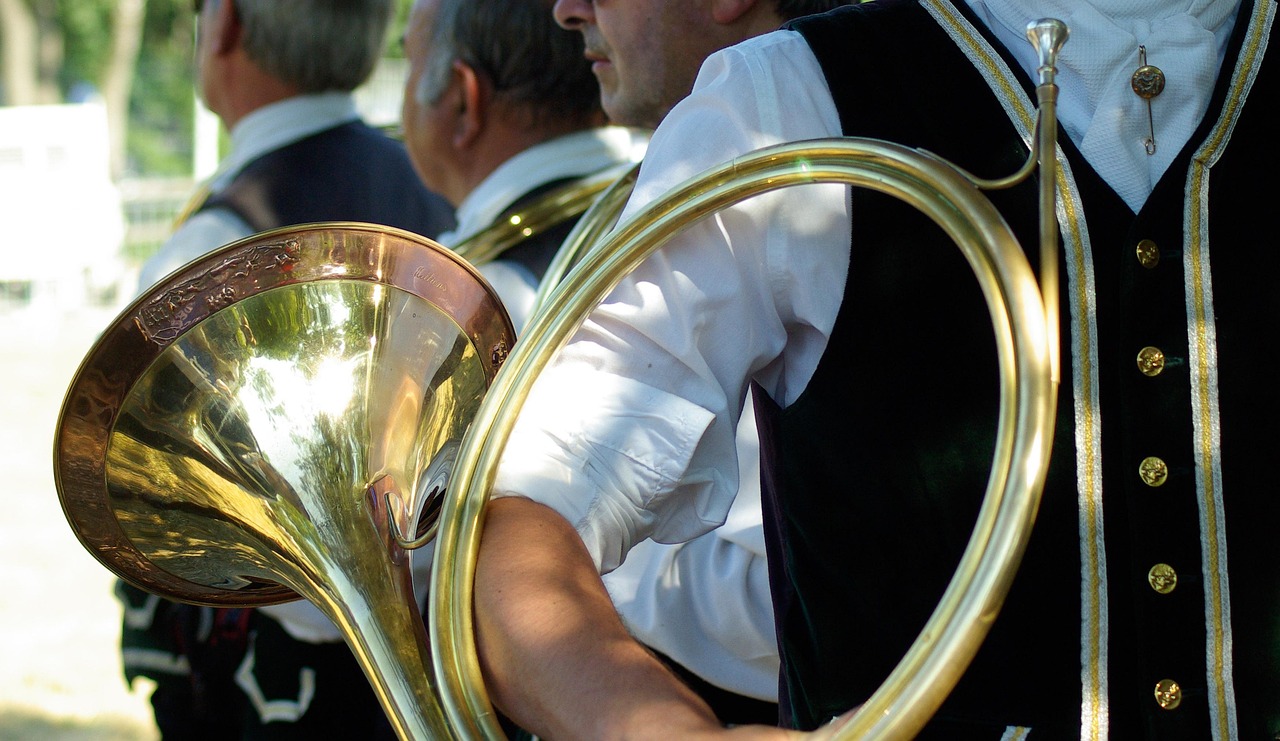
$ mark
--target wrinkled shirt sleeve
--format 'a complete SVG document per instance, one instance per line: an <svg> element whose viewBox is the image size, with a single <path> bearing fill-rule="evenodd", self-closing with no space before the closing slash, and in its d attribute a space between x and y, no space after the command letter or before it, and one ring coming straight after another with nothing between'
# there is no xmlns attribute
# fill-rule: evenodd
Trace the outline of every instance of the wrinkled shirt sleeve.
<svg viewBox="0 0 1280 741"><path fill-rule="evenodd" d="M661 544L649 539L635 544L619 567L604 576L604 583L626 627L641 642L667 656L717 687L764 701L777 702L779 660L762 524L758 443L749 399L738 428L739 488L724 525L682 544Z"/></svg>
<svg viewBox="0 0 1280 741"><path fill-rule="evenodd" d="M791 366L790 353L820 355L838 307L847 270L849 225L844 185L807 185L761 196L694 223L630 274L595 311L535 384L507 444L495 481L494 496L522 495L551 506L574 523L601 571L611 571L645 536L664 543L687 541L724 523L739 482L734 430L749 383L754 377L778 398L787 399L788 387L803 388L813 367ZM775 143L839 134L839 121L818 65L798 34L784 30L714 54L703 67L693 93L679 104L655 132L624 220L685 179L752 150Z"/></svg>

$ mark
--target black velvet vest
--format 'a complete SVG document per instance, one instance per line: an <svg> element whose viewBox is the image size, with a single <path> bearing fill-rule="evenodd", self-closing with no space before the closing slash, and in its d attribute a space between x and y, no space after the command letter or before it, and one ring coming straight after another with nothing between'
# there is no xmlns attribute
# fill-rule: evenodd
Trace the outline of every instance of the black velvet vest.
<svg viewBox="0 0 1280 741"><path fill-rule="evenodd" d="M1031 738L1093 738L1092 727L1115 738L1206 739L1228 735L1234 722L1241 739L1275 739L1280 732L1280 573L1270 564L1280 507L1268 463L1280 408L1280 386L1273 379L1280 292L1273 279L1265 215L1276 188L1263 182L1280 164L1264 105L1275 97L1275 61L1260 61L1247 100L1230 83L1238 59L1264 49L1245 3L1207 118L1137 215L1093 172L1065 136L1060 137L1083 204L1088 254L1064 250L1062 299L1063 377L1048 483L1023 566L987 641L922 738L997 738L1009 727L1031 728ZM934 224L889 196L855 189L849 281L829 346L804 394L784 410L756 390L764 457L766 521L783 664L782 705L797 727L814 727L866 699L903 655L938 601L966 543L988 476L998 402L994 342L985 303L960 252ZM1024 161L1026 148L984 79L944 29L915 1L857 5L795 23L822 63L847 135L883 138L938 153L982 177L1009 175ZM1036 183L990 194L1036 264ZM1191 155L1217 132L1224 109L1241 112L1220 157L1207 171L1194 169ZM1157 488L1143 482L1139 464L1152 455L1167 462L1168 478ZM1156 377L1142 374L1135 359L1147 345L1164 351L1165 367ZM1165 595L1152 588L1147 575L1157 563L1177 570L1177 587ZM1161 680L1177 681L1181 704L1165 710L1154 697ZM1139 241L1152 240L1159 263L1138 260ZM1205 181L1207 214L1187 196Z"/></svg>
<svg viewBox="0 0 1280 741"><path fill-rule="evenodd" d="M236 213L257 231L283 226L333 220L366 222L396 227L432 238L453 225L453 210L443 198L427 190L416 174L402 144L361 122L351 122L313 135L266 154L247 165L228 187L209 199L201 209L226 208Z"/></svg>

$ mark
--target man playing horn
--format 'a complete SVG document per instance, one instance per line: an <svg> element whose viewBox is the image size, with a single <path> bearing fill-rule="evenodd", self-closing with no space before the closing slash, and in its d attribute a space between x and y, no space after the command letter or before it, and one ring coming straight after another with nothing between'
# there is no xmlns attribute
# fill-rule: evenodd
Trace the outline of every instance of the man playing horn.
<svg viewBox="0 0 1280 741"><path fill-rule="evenodd" d="M1022 30L1038 17L1062 17L1074 37L1059 57L1063 364L1058 420L1045 493L1023 567L984 646L924 732L924 738L1275 738L1280 731L1279 578L1271 567L1269 527L1280 515L1270 487L1268 423L1280 412L1280 394L1256 338L1280 316L1269 277L1243 249L1270 194L1245 183L1277 166L1268 101L1275 98L1274 1L1210 3L957 0L881 0L813 17L709 57L691 96L674 107L653 136L630 213L687 177L756 148L778 142L844 135L877 136L934 152L983 177L1008 175L1025 159L1037 59ZM724 465L741 403L753 385L764 433L774 599L782 649L784 723L811 730L866 699L923 626L965 545L989 467L995 430L994 344L984 303L962 258L926 217L880 194L808 186L752 200L692 226L639 267L593 314L533 390L506 450L487 517L477 572L477 629L487 681L500 707L527 728L549 738L696 738L720 732L715 716L626 634L598 577L647 536L676 541L713 528L734 496L736 472ZM645 21L710 37L686 3L561 0L582 27L608 105L646 71L600 40L611 21L636 34ZM991 197L1024 245L1034 243L1037 221L1034 183ZM717 19L750 12L759 2L707 3ZM737 727L735 735L783 736L785 731Z"/></svg>
<svg viewBox="0 0 1280 741"><path fill-rule="evenodd" d="M438 239L447 246L474 239L535 203L539 196L639 157L647 140L647 131L605 125L598 88L579 35L557 27L548 0L419 0L413 5L403 43L412 68L405 90L403 119L406 142L424 182L456 205L459 227ZM638 639L664 656L685 680L695 686L725 723L775 722L777 661L757 492L749 491L741 497L726 525L686 544L668 546L650 542L637 547L625 565L605 578L607 587L626 625ZM479 268L499 292L517 328L524 324L541 276L578 217L576 211L545 231L531 234ZM420 600L428 581L428 557L415 559ZM756 466L753 437L744 449L748 474ZM623 121L650 129L658 121L647 118Z"/></svg>

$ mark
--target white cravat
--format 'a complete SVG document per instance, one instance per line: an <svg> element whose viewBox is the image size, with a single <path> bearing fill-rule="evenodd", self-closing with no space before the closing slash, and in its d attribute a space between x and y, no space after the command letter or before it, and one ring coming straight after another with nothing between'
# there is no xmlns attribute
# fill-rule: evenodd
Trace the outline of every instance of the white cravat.
<svg viewBox="0 0 1280 741"><path fill-rule="evenodd" d="M1091 165L1135 211L1141 208L1152 189L1205 115L1239 3L1221 0L1109 0L969 0L974 9L1029 73L1036 67L1034 51L1022 34L1028 19L1055 16L1068 24L1071 35L1060 56L1058 83L1061 90L1059 118L1068 136L1074 141ZM1132 91L1130 79L1139 65L1139 45L1146 47L1147 64L1161 68L1167 83L1162 93L1151 100L1149 123L1147 102ZM1148 156L1144 142L1153 128L1157 151Z"/></svg>

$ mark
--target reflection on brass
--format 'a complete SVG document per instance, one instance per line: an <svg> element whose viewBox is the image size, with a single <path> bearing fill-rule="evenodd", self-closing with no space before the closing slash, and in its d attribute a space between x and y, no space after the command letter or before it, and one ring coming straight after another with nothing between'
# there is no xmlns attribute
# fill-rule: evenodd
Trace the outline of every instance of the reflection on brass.
<svg viewBox="0 0 1280 741"><path fill-rule="evenodd" d="M1031 157L1020 173L997 182L980 182L933 157L900 146L863 139L829 139L768 147L713 169L677 187L615 227L604 244L593 245L532 318L490 390L466 438L446 496L436 546L430 602L432 661L450 721L462 736L501 737L478 668L472 613L474 578L483 515L499 458L534 379L590 312L641 260L690 223L760 193L803 183L838 182L893 194L932 217L956 242L970 262L990 304L1002 363L1000 433L988 491L969 548L932 617L898 667L869 699L814 733L820 738L911 738L925 725L973 658L1006 594L1027 541L1047 467L1056 408L1058 335L1056 172L1055 58L1067 32L1059 21L1039 21L1027 29L1040 54L1040 120ZM1039 164L1042 275L1038 287L1022 250L988 199L975 187L1005 187L1029 176Z"/></svg>
<svg viewBox="0 0 1280 741"><path fill-rule="evenodd" d="M1135 251L1140 264L1145 268L1149 269L1154 268L1159 264L1160 258L1160 252L1158 247L1155 242L1149 239L1142 239L1136 246Z"/></svg>
<svg viewBox="0 0 1280 741"><path fill-rule="evenodd" d="M1174 680L1168 679L1164 679L1157 682L1154 693L1157 704L1163 709L1168 710L1176 709L1180 704L1182 699L1182 694L1180 686Z"/></svg>
<svg viewBox="0 0 1280 741"><path fill-rule="evenodd" d="M1140 477L1145 484L1151 487L1159 487L1167 480L1168 470L1166 463L1162 459L1152 456L1143 459L1140 464L1139 471Z"/></svg>
<svg viewBox="0 0 1280 741"><path fill-rule="evenodd" d="M1159 563L1151 567L1148 573L1148 581L1153 590L1162 595L1166 595L1174 591L1177 585L1177 574L1173 567L1167 564Z"/></svg>
<svg viewBox="0 0 1280 741"><path fill-rule="evenodd" d="M409 577L409 557L393 536L427 529L417 515L444 491L461 438L495 374L489 348L510 344L514 332L499 301L473 268L438 245L406 232L358 224L319 224L272 231L235 243L191 264L124 310L90 352L68 391L58 429L54 471L66 516L83 543L120 577L148 591L196 604L253 606L307 597L340 627L401 737L444 738L450 733L426 675L427 637Z"/></svg>
<svg viewBox="0 0 1280 741"><path fill-rule="evenodd" d="M1153 377L1160 375L1165 366L1165 357L1163 352L1159 348L1148 346L1141 349L1137 356L1137 364L1140 371L1144 376Z"/></svg>

